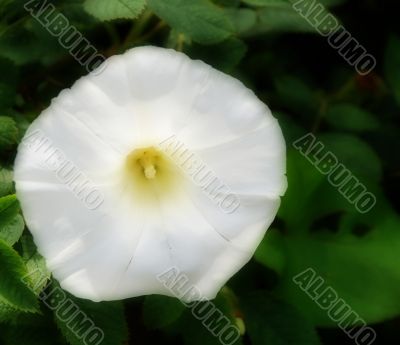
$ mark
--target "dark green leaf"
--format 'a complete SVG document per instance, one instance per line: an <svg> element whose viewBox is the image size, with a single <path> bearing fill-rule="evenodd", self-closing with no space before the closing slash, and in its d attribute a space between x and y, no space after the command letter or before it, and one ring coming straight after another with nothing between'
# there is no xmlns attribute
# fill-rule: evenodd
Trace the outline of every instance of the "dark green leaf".
<svg viewBox="0 0 400 345"><path fill-rule="evenodd" d="M85 10L92 15L97 18L104 21L109 20L124 18L125 19L133 19L139 16L145 8L146 4L146 0L85 0L84 5Z"/></svg>
<svg viewBox="0 0 400 345"><path fill-rule="evenodd" d="M25 281L28 273L22 259L17 252L2 240L0 238L0 300L22 311L36 312L38 308L38 303L35 295Z"/></svg>
<svg viewBox="0 0 400 345"><path fill-rule="evenodd" d="M15 195L8 195L10 196L0 197L0 239L4 241L11 246L17 242L21 236L24 229L24 222L22 217L19 213L20 207Z"/></svg>
<svg viewBox="0 0 400 345"><path fill-rule="evenodd" d="M294 3L298 1L299 0L243 0L244 3L255 6L262 6L260 7L266 6L270 6L282 4L287 3ZM347 0L321 0L317 1L323 5L328 7L337 5L341 4Z"/></svg>
<svg viewBox="0 0 400 345"><path fill-rule="evenodd" d="M34 244L32 236L29 234L24 234L21 239L22 251L22 258L26 266L28 273L28 275L32 283L32 287L37 296L47 285L50 279L51 275L50 271L47 268L45 260L38 252L35 244Z"/></svg>
<svg viewBox="0 0 400 345"><path fill-rule="evenodd" d="M56 309L55 318L57 324L63 335L71 345L86 345L92 335L96 341L100 341L103 333L104 337L101 343L103 345L123 345L128 339L128 331L124 314L124 308L122 302L107 302L97 303L86 300L76 298L69 294L65 293L65 300L62 307ZM68 309L66 308L74 303L80 312L73 316L69 311L69 317L65 316L61 316L63 308Z"/></svg>
<svg viewBox="0 0 400 345"><path fill-rule="evenodd" d="M278 95L282 103L287 107L296 113L303 112L311 113L315 111L319 104L318 99L315 93L311 87L303 80L297 77L285 75L280 77L276 79L275 83Z"/></svg>
<svg viewBox="0 0 400 345"><path fill-rule="evenodd" d="M4 328L0 328L4 341L5 345L53 345L64 344L52 319L50 311L46 310L44 314L20 314L14 318L13 322L9 322Z"/></svg>
<svg viewBox="0 0 400 345"><path fill-rule="evenodd" d="M324 175L299 152L289 150L287 158L287 174L289 182L287 191L282 200L282 204L279 213L280 217L284 220L288 233L300 233L309 232L313 221L325 215L340 211L349 210L354 210L354 206L343 197L338 190L330 185L327 180L327 176Z"/></svg>
<svg viewBox="0 0 400 345"><path fill-rule="evenodd" d="M256 13L253 9L241 8L237 9L233 8L228 8L224 11L229 17L235 28L235 32L240 35L240 34L244 34L251 29L256 25L257 17Z"/></svg>
<svg viewBox="0 0 400 345"><path fill-rule="evenodd" d="M325 145L326 149L332 151L337 157L339 161L347 167L356 177L365 182L371 181L378 182L382 176L382 168L380 159L376 152L364 141L355 136L348 134L336 133L322 134L318 139ZM367 165L369 169L365 169Z"/></svg>
<svg viewBox="0 0 400 345"><path fill-rule="evenodd" d="M187 48L187 52L191 57L196 59L200 59L210 64L214 67L225 72L228 72L238 65L245 55L247 48L245 44L240 40L235 38L231 38L215 45L210 45L204 46L197 44L193 44Z"/></svg>
<svg viewBox="0 0 400 345"><path fill-rule="evenodd" d="M346 103L332 105L328 110L326 116L328 122L337 129L341 130L360 131L368 131L377 129L379 127L379 123L373 114L352 104Z"/></svg>
<svg viewBox="0 0 400 345"><path fill-rule="evenodd" d="M332 321L328 316L327 311L322 309L298 286L293 281L293 277L310 268L314 270L317 276L321 276L326 283L319 289L320 293L329 286L335 290L339 298L344 299L346 303L368 323L378 322L392 317L400 313L400 293L398 287L400 283L400 273L398 269L397 258L400 248L400 234L398 230L400 226L400 221L397 216L390 212L383 212L369 218L369 225L372 229L365 235L361 237L353 235L347 231L343 231L339 234L315 234L308 237L298 236L285 238L284 252L287 262L278 291L294 304L306 311L316 325L323 326L337 326L337 322ZM356 219L363 220L361 216L355 215ZM358 223L353 221L353 229Z"/></svg>
<svg viewBox="0 0 400 345"><path fill-rule="evenodd" d="M278 300L272 297L265 291L258 291L250 294L241 300L241 306L243 310L246 327L248 333L253 344L262 345L318 345L320 342L317 334L311 323L305 318L303 314L292 306L283 301Z"/></svg>
<svg viewBox="0 0 400 345"><path fill-rule="evenodd" d="M0 197L10 194L12 194L14 190L13 183L13 175L12 171L0 166Z"/></svg>
<svg viewBox="0 0 400 345"><path fill-rule="evenodd" d="M152 295L150 296L146 296L143 306L143 315L145 324L151 329L155 329L162 328L172 323L178 319L184 311L185 307L178 299L165 296L157 295Z"/></svg>
<svg viewBox="0 0 400 345"><path fill-rule="evenodd" d="M14 105L16 95L17 75L18 75L16 66L8 59L0 58L0 77L1 75L0 84L0 111L4 111L10 107ZM0 51L2 51L1 46L1 36L0 39ZM2 134L0 132L0 144L1 142Z"/></svg>
<svg viewBox="0 0 400 345"><path fill-rule="evenodd" d="M268 230L263 240L258 247L255 254L254 258L255 260L272 269L279 273L283 271L285 264L285 259L283 249L282 247L284 244L282 236L278 230L272 228Z"/></svg>
<svg viewBox="0 0 400 345"><path fill-rule="evenodd" d="M219 345L222 343L228 343L234 345L238 345L242 344L242 339L240 335L240 329L237 324L236 313L234 306L228 292L224 288L217 296L214 300L207 302L200 302L196 306L187 309L180 320L179 327L186 345ZM226 328L230 330L225 332Z"/></svg>
<svg viewBox="0 0 400 345"><path fill-rule="evenodd" d="M0 301L0 323L10 322L11 321L15 321L15 319L19 314L20 312L14 307L4 302Z"/></svg>
<svg viewBox="0 0 400 345"><path fill-rule="evenodd" d="M11 118L6 116L0 116L0 149L8 149L17 144L18 140L18 130L16 122Z"/></svg>
<svg viewBox="0 0 400 345"><path fill-rule="evenodd" d="M171 0L167 1L161 0L148 0L149 7L161 18L167 22L174 29L187 35L196 42L204 44L211 44L220 42L228 38L234 30L233 25L221 9L207 0Z"/></svg>

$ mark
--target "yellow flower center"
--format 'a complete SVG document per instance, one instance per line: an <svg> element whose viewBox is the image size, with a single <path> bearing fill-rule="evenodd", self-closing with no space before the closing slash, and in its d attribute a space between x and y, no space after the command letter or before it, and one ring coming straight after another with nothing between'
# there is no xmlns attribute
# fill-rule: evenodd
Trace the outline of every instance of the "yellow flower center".
<svg viewBox="0 0 400 345"><path fill-rule="evenodd" d="M145 177L147 179L154 179L157 174L157 169L159 170L163 164L165 165L163 157L161 153L152 147L141 149L137 149L132 152L128 155L127 160L128 169L135 174L137 178L141 178Z"/></svg>
<svg viewBox="0 0 400 345"><path fill-rule="evenodd" d="M145 148L135 149L126 157L126 176L128 180L128 186L132 187L134 193L138 194L142 197L150 196L152 197L159 197L174 189L175 183L179 178L180 174L178 167L161 151L153 147L147 147Z"/></svg>

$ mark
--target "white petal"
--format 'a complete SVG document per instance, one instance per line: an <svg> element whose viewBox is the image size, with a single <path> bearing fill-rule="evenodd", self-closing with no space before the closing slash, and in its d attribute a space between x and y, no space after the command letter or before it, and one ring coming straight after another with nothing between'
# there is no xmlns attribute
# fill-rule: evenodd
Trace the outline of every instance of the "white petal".
<svg viewBox="0 0 400 345"><path fill-rule="evenodd" d="M285 166L285 144L278 124L266 106L240 82L199 61L192 61L186 55L170 50L153 47L134 48L123 55L110 58L102 73L81 78L71 89L64 90L31 126L19 150L15 165L16 190L28 226L40 251L63 288L80 297L97 301L118 299L154 293L175 295L158 280L157 276L172 267L178 267L202 293L204 297L213 298L224 283L249 260L275 216L286 187ZM221 205L221 195L201 185L175 160L176 170L183 169L176 175L180 182L174 195L159 196L153 204L147 204L137 190L132 191L123 184L122 173L127 155L134 150L152 146L160 148L159 143L174 135L218 180L219 185L239 202L236 207L228 212ZM85 178L104 200L94 209L88 207L88 202L60 172L59 166L67 162ZM28 139L37 133L49 140L50 147L38 147ZM60 154L57 159L47 157L55 148Z"/></svg>

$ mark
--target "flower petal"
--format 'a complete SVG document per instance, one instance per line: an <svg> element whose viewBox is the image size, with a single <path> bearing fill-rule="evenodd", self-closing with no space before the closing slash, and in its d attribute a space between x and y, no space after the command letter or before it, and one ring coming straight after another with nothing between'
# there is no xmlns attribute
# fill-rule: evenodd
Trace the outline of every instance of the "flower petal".
<svg viewBox="0 0 400 345"><path fill-rule="evenodd" d="M120 299L146 294L159 293L171 296L175 293L158 281L157 276L175 266L190 279L190 283L200 289L203 297L213 298L224 283L249 260L275 216L286 187L285 166L285 145L279 125L265 105L239 81L216 70L200 61L190 60L186 55L171 50L152 47L134 48L123 55L110 58L101 73L92 74L77 81L71 89L64 90L30 127L20 147L14 168L17 194L28 226L40 251L63 288L80 297L96 301ZM162 142L173 136L218 182L217 191L193 177L176 157L169 157L178 182L175 193L164 195L156 183L147 182L155 196L147 203L141 189L128 188L125 182L126 159L130 153L150 147L163 151ZM97 194L99 203L95 208L91 207L88 187ZM232 209L224 209L224 198L228 194L236 203ZM158 177L152 164L152 169L151 179ZM73 176L86 184L78 185ZM66 167L72 168L69 176Z"/></svg>

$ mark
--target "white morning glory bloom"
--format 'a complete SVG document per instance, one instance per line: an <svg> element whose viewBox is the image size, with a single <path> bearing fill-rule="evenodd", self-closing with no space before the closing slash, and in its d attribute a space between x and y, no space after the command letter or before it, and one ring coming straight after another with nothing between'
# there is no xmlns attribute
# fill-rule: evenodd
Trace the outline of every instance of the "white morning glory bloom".
<svg viewBox="0 0 400 345"><path fill-rule="evenodd" d="M48 267L64 289L79 297L95 301L112 300L150 294L175 295L156 277L174 267L189 278L189 284L198 288L204 298L213 298L224 284L250 259L276 214L286 186L285 165L285 144L280 127L265 104L240 82L200 61L195 61L176 51L153 47L140 47L108 59L102 69L80 79L69 89L63 90L31 125L20 145L15 164L16 189L26 221L41 254L45 257Z"/></svg>

